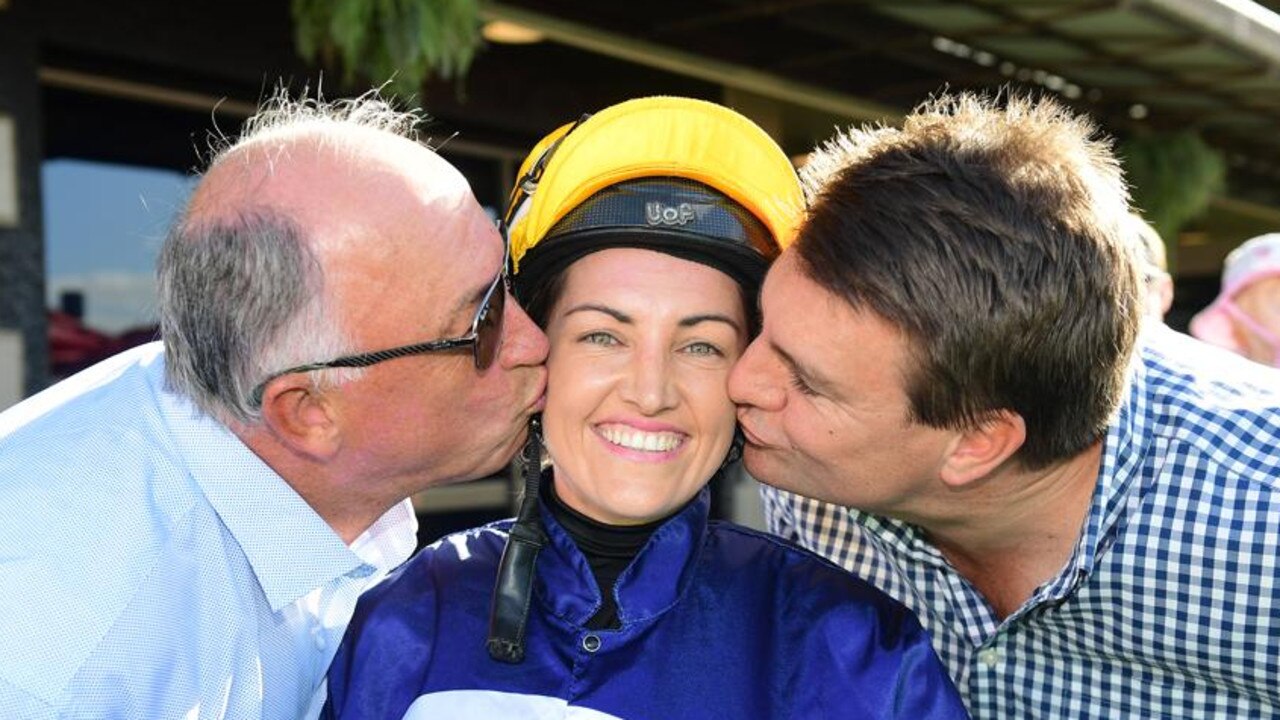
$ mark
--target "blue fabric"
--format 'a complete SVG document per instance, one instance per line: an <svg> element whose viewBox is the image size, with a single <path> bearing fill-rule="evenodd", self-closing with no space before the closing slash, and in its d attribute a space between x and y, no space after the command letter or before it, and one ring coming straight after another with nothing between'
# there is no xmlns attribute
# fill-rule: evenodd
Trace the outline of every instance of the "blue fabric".
<svg viewBox="0 0 1280 720"><path fill-rule="evenodd" d="M551 542L539 556L524 663L513 665L492 661L485 650L489 601L510 520L448 537L427 548L362 599L330 673L328 717L373 719L447 717L459 720L501 717L653 720L734 718L965 718L960 700L916 621L900 604L811 554L775 539L731 524L708 523L708 495L707 491L660 528L616 583L621 629L589 632L584 626L602 603L585 558L545 508L542 517Z"/></svg>
<svg viewBox="0 0 1280 720"><path fill-rule="evenodd" d="M163 389L163 353L158 342L114 357L0 414L0 718L176 718L293 719L318 712L321 682L359 593L410 553L413 546L415 522L402 506L382 519L400 556L375 565L362 561L295 492L222 425L196 412L192 404Z"/></svg>
<svg viewBox="0 0 1280 720"><path fill-rule="evenodd" d="M1002 621L915 527L767 488L763 492L769 527L867 578L917 612L976 718L1260 718L1280 715L1280 373L1158 326L1145 329L1126 398L1108 432L1097 489L1073 556L1057 576L1043 585L1023 607Z"/></svg>

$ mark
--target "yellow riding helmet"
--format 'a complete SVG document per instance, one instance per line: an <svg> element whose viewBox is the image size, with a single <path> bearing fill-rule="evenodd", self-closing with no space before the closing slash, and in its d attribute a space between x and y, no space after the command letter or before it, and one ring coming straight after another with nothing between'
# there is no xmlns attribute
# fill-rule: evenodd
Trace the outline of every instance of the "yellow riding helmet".
<svg viewBox="0 0 1280 720"><path fill-rule="evenodd" d="M527 295L531 284L538 283L585 254L608 247L645 247L713 265L752 290L771 260L791 243L803 208L803 193L790 161L774 141L756 124L731 109L710 102L678 97L650 97L623 102L555 130L538 143L524 161L505 217L518 297Z"/></svg>

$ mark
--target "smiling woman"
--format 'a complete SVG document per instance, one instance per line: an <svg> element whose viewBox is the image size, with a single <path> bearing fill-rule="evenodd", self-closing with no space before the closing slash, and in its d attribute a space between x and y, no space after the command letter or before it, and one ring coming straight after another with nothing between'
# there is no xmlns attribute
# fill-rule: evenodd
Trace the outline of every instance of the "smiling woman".
<svg viewBox="0 0 1280 720"><path fill-rule="evenodd" d="M590 254L572 264L546 326L551 345L548 405L544 413L545 438L555 469L554 493L568 506L599 522L617 525L642 524L670 516L693 497L724 462L734 435L735 410L725 391L728 370L746 346L746 313L738 285L724 273L703 264L644 249L614 248Z"/></svg>
<svg viewBox="0 0 1280 720"><path fill-rule="evenodd" d="M393 579L366 595L329 675L331 718L492 717L735 718L963 718L960 701L914 618L890 598L800 549L741 527L709 520L708 483L735 458L736 412L725 383L756 327L754 299L768 265L788 242L801 204L798 181L785 155L756 125L724 107L682 98L651 98L623 103L554 132L530 152L508 214L515 293L551 340L544 422L548 466L525 498L519 518L452 536L424 550Z"/></svg>

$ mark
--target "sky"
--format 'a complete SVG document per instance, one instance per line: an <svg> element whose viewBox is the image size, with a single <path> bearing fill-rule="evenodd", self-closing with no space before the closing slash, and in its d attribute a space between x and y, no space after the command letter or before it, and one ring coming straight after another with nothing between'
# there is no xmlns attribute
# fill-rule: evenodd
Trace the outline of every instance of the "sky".
<svg viewBox="0 0 1280 720"><path fill-rule="evenodd" d="M85 294L85 323L90 327L114 334L133 327L152 325L156 321L154 262L169 224L195 185L195 177L177 172L57 158L42 165L47 291L47 306L57 309L62 291L76 288Z"/></svg>

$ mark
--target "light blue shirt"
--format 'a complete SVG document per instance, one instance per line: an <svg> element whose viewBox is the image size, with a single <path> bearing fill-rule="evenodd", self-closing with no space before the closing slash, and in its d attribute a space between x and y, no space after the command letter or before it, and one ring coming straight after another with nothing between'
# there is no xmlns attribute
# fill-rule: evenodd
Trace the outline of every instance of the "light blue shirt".
<svg viewBox="0 0 1280 720"><path fill-rule="evenodd" d="M416 520L408 500L392 509L349 547L295 491L221 424L200 413L184 398L164 391L162 346L157 342L116 356L0 414L0 718L287 719L315 716L323 699L323 678L360 594L409 556L415 546Z"/></svg>

